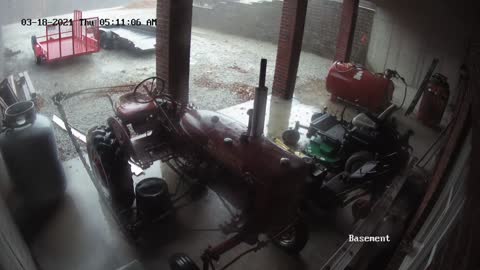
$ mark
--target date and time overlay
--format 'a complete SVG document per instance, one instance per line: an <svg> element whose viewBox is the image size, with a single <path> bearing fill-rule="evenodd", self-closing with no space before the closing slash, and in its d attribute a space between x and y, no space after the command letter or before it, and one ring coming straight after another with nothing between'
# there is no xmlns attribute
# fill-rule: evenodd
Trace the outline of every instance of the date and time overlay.
<svg viewBox="0 0 480 270"><path fill-rule="evenodd" d="M76 21L71 19L59 18L41 18L39 19L25 18L20 21L21 25L26 26L49 26L53 25L58 26L71 26L77 21L82 26L95 26L96 20L92 20L91 18L85 19L80 19ZM139 26L143 25L150 26L157 26L157 19L147 19L142 20L138 18L132 18L128 19L124 18L100 18L98 21L100 27L105 26Z"/></svg>

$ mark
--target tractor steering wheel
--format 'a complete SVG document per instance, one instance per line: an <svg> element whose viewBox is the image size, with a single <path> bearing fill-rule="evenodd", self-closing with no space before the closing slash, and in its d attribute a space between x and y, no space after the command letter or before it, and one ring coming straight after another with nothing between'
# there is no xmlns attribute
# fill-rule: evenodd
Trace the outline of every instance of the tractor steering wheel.
<svg viewBox="0 0 480 270"><path fill-rule="evenodd" d="M163 96L165 88L165 81L159 77L153 76L155 77L150 77L144 80L137 84L133 92L134 97L136 102L141 103L149 103L162 96ZM147 93L145 94L140 92L142 88Z"/></svg>

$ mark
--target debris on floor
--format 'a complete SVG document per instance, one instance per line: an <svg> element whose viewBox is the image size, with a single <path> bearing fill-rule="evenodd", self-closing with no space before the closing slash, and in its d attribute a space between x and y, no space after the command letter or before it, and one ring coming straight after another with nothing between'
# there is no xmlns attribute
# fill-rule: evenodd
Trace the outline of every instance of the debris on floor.
<svg viewBox="0 0 480 270"><path fill-rule="evenodd" d="M0 109L3 111L9 106L19 101L28 101L33 100L35 103L36 101L37 94L29 75L27 71L19 73L15 75L11 75L4 79L0 84Z"/></svg>
<svg viewBox="0 0 480 270"><path fill-rule="evenodd" d="M248 73L248 71L242 68L235 64L236 65L229 66L228 68L244 74Z"/></svg>
<svg viewBox="0 0 480 270"><path fill-rule="evenodd" d="M246 101L251 100L254 98L255 90L256 89L252 86L242 83L232 83L234 84L230 85L230 90L238 96L242 101Z"/></svg>
<svg viewBox="0 0 480 270"><path fill-rule="evenodd" d="M231 83L219 82L213 79L206 74L204 74L198 78L193 79L196 86L202 87L210 89L223 89L228 90L234 94L243 102L248 101L253 99L254 95L254 87L250 85L243 83L237 82Z"/></svg>

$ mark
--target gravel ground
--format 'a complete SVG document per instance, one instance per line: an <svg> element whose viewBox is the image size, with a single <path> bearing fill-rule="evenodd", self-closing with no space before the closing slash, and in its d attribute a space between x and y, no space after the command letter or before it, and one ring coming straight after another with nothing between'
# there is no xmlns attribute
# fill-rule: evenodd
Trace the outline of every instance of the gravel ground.
<svg viewBox="0 0 480 270"><path fill-rule="evenodd" d="M50 97L60 91L68 93L87 88L132 84L155 75L155 53L137 54L126 51L101 51L95 54L68 59L57 63L46 64L39 66L35 64L30 39L31 35L41 35L45 31L43 27L28 27L15 24L3 27L3 35L6 49L12 50L6 60L7 74L16 73L27 70L42 100L40 108L41 113L50 117L58 113ZM236 36L193 27L192 32L190 88L190 101L200 108L213 110L217 110L249 100L253 97L253 88L258 82L258 74L260 58L268 58L267 84L270 88L272 83L276 56L276 45ZM112 111L108 99L94 95L75 97L65 104L70 123L82 132L86 132L91 126L103 124ZM297 82L297 89L324 78L331 61L310 53L302 53ZM117 9L100 10L87 12L84 17L95 16L112 18L154 18L155 9ZM59 150L62 160L67 160L75 156L72 145L64 131L56 128L56 134ZM119 93L115 93L113 98L118 97Z"/></svg>

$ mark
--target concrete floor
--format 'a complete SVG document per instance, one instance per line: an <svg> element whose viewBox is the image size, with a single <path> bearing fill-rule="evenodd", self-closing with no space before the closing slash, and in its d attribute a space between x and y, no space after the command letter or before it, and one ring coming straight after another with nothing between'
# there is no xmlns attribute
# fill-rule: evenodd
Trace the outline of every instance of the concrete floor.
<svg viewBox="0 0 480 270"><path fill-rule="evenodd" d="M102 204L96 191L78 159L74 159L64 163L68 179L67 194L64 204L50 221L47 227L35 240L32 245L33 255L43 269L55 270L60 269L82 270L86 269L95 270L118 269L133 262L142 269L168 269L167 258L175 252L187 252L197 263L201 263L199 257L205 248L226 239L225 235L218 231L219 225L227 221L231 216L216 194L210 190L200 199L177 210L175 217L164 226L159 226L158 230L165 234L158 244L149 248L148 252L140 252L128 242L110 213ZM274 246L269 246L256 253L246 256L230 269L317 269L343 241L342 233L336 230L332 223L322 220L311 220L312 229L310 241L300 257L290 257ZM221 258L220 264L227 262L240 252L250 247L242 244ZM168 178L171 191L174 187L175 177Z"/></svg>

